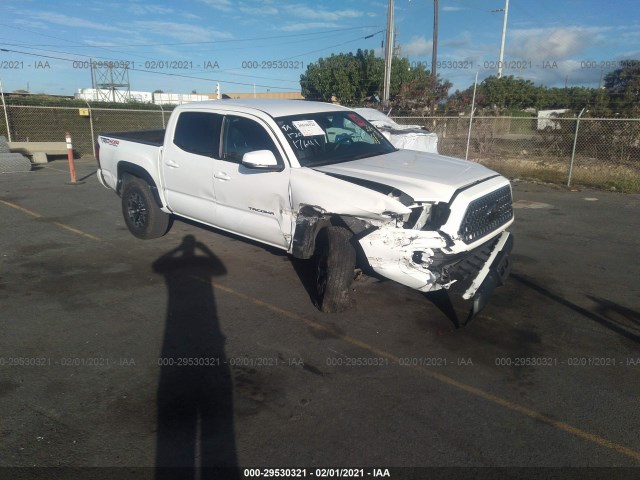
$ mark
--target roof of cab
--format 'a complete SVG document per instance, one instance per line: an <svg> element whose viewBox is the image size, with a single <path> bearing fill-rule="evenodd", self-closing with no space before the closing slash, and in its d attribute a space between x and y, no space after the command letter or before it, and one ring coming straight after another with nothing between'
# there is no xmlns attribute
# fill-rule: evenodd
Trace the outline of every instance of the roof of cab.
<svg viewBox="0 0 640 480"><path fill-rule="evenodd" d="M311 101L279 99L224 99L218 100L194 102L181 105L176 109L191 109L210 108L220 110L225 110L252 109L261 111L275 118L283 116L314 113L341 110L347 110L344 106L327 103Z"/></svg>

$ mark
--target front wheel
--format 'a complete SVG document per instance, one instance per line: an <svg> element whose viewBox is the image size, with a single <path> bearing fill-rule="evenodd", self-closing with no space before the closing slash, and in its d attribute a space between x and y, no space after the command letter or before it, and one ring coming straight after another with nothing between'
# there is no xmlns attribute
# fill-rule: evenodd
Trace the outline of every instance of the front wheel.
<svg viewBox="0 0 640 480"><path fill-rule="evenodd" d="M315 259L316 263L316 288L317 304L321 311L328 313L340 312L348 309L351 305L351 299L349 290L353 279L356 260L356 253L351 241L352 234L343 227L330 226L321 231L318 239Z"/></svg>
<svg viewBox="0 0 640 480"><path fill-rule="evenodd" d="M163 236L168 230L170 222L170 215L164 212L159 208L154 199L149 186L144 180L136 177L129 177L123 188L122 195L122 209L125 222L130 232L135 236L141 239L151 239Z"/></svg>

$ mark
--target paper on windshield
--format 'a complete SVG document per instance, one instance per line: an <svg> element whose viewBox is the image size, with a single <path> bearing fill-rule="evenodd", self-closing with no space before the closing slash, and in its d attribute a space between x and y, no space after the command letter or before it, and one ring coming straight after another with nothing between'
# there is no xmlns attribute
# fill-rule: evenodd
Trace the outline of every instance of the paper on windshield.
<svg viewBox="0 0 640 480"><path fill-rule="evenodd" d="M325 133L315 120L302 120L300 121L293 121L291 122L298 130L304 136L314 136L323 135Z"/></svg>

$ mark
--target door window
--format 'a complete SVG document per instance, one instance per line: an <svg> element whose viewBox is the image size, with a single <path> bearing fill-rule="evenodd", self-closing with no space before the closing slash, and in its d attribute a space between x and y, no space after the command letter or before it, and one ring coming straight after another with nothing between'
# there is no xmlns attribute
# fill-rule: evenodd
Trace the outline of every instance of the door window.
<svg viewBox="0 0 640 480"><path fill-rule="evenodd" d="M219 159L220 132L222 120L222 116L213 113L203 112L182 112L177 121L173 142L177 147L187 152Z"/></svg>
<svg viewBox="0 0 640 480"><path fill-rule="evenodd" d="M223 159L229 161L237 163L241 163L243 155L248 152L259 150L268 150L272 152L280 164L282 160L274 142L265 128L255 121L247 118L235 116L225 116L223 151Z"/></svg>

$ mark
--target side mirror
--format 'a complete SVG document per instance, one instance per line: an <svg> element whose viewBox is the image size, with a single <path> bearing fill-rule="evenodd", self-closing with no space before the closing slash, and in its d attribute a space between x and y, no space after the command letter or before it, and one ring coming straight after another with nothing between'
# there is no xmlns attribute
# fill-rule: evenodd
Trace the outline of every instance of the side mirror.
<svg viewBox="0 0 640 480"><path fill-rule="evenodd" d="M247 168L251 169L271 171L279 171L283 170L284 166L279 164L274 154L269 150L256 150L244 154L242 160L242 165Z"/></svg>

